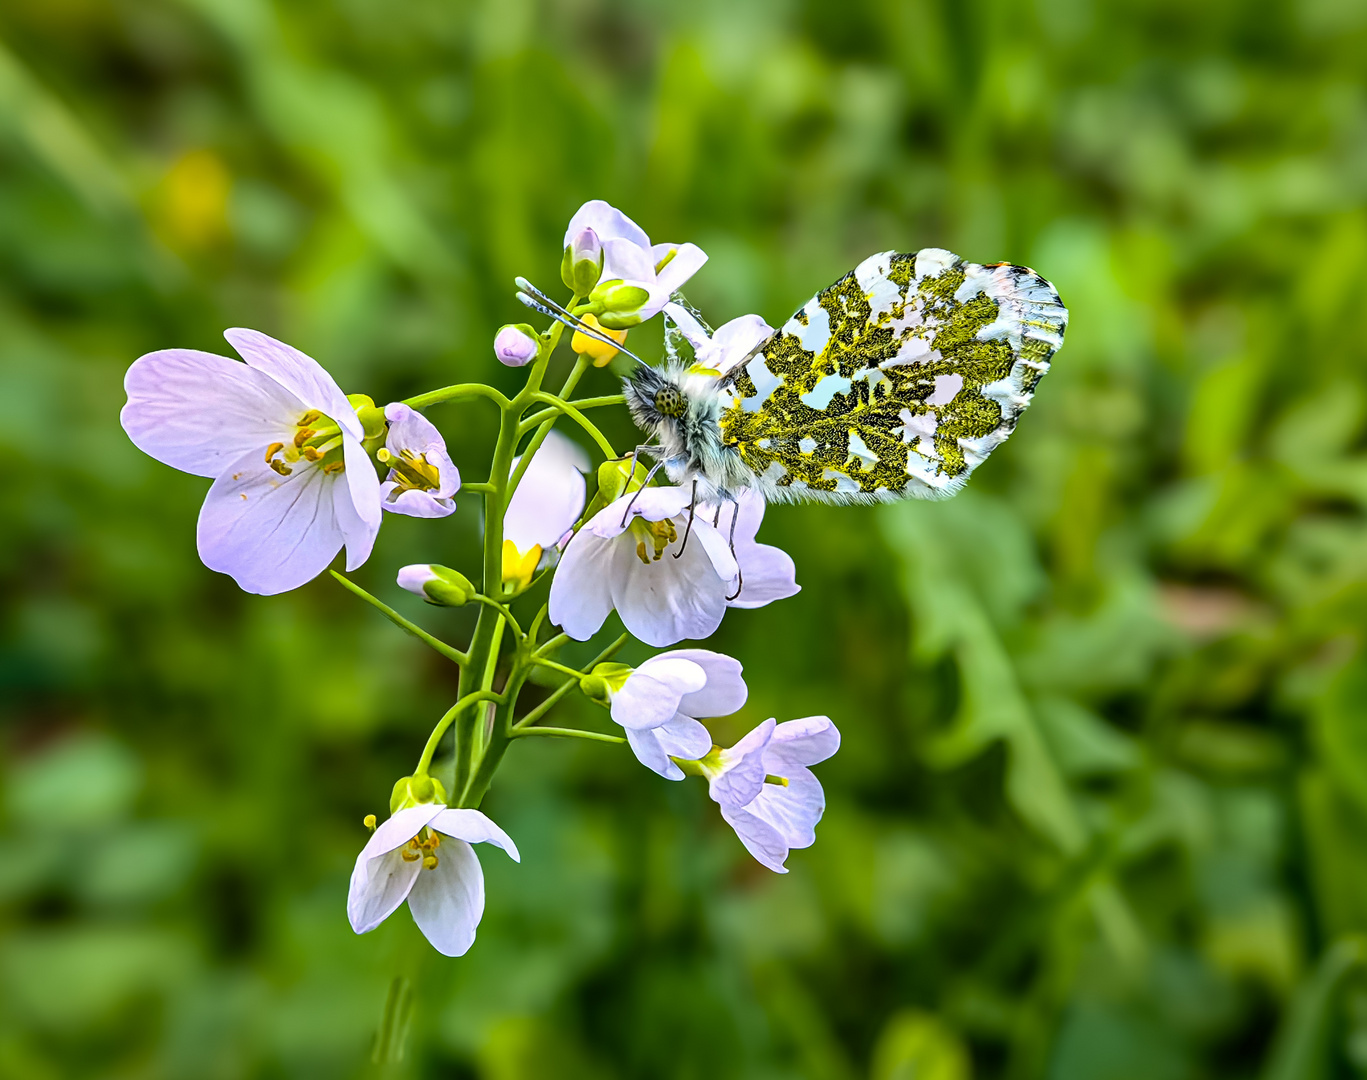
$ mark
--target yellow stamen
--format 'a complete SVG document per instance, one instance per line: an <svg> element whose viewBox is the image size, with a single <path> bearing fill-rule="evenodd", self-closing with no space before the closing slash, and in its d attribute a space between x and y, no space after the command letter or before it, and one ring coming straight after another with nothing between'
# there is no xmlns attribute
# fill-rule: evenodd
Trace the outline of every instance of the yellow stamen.
<svg viewBox="0 0 1367 1080"><path fill-rule="evenodd" d="M267 447L264 459L267 463L271 463L276 453L284 448L284 443L280 442L276 442L271 444Z"/></svg>
<svg viewBox="0 0 1367 1080"><path fill-rule="evenodd" d="M417 861L422 857L420 852L404 848L401 854L404 861L409 862Z"/></svg>
<svg viewBox="0 0 1367 1080"><path fill-rule="evenodd" d="M423 867L426 869L431 870L436 868L438 864L438 858L434 855L428 855L423 860Z"/></svg>
<svg viewBox="0 0 1367 1080"><path fill-rule="evenodd" d="M298 426L303 427L309 426L319 419L320 419L322 414L317 409L310 409L299 418Z"/></svg>
<svg viewBox="0 0 1367 1080"><path fill-rule="evenodd" d="M336 461L323 466L323 471L328 474L333 474L341 472L345 469L345 464L341 461Z"/></svg>
<svg viewBox="0 0 1367 1080"><path fill-rule="evenodd" d="M315 448L310 446L306 446L302 448L302 456L311 462L321 460L324 455Z"/></svg>
<svg viewBox="0 0 1367 1080"><path fill-rule="evenodd" d="M376 827L377 821L375 814L368 814L363 818L363 823L366 828L373 831Z"/></svg>
<svg viewBox="0 0 1367 1080"><path fill-rule="evenodd" d="M273 459L269 461L269 466L281 476L287 476L292 473L292 469L287 465L281 461Z"/></svg>
<svg viewBox="0 0 1367 1080"><path fill-rule="evenodd" d="M295 447L301 447L312 436L317 433L312 428L306 427L301 427L296 433L293 440Z"/></svg>

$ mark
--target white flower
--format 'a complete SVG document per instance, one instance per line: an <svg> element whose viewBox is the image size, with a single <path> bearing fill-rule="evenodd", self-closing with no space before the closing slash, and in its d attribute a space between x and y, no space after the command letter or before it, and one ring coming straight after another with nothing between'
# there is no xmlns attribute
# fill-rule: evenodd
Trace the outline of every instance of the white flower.
<svg viewBox="0 0 1367 1080"><path fill-rule="evenodd" d="M407 900L414 920L429 942L446 956L461 956L470 948L484 909L484 885L482 869L471 844L489 842L501 848L515 861L521 861L516 846L508 835L477 809L448 809L443 803L423 803L398 811L376 829L357 859L351 879L347 906L350 923L357 934L371 931Z"/></svg>
<svg viewBox="0 0 1367 1080"><path fill-rule="evenodd" d="M745 315L725 323L709 336L705 328L691 312L677 303L668 303L664 309L666 320L674 325L693 347L696 366L719 372L727 370L733 362L740 360L754 347L771 336L775 331L758 315Z"/></svg>
<svg viewBox="0 0 1367 1080"><path fill-rule="evenodd" d="M798 592L791 558L779 549L754 540L763 512L763 500L747 494L728 514L723 506L718 527L712 523L717 509L699 505L689 527L690 492L678 487L652 487L626 494L595 515L569 542L551 585L548 616L575 640L586 640L598 630L614 607L631 634L649 645L664 647L686 639L703 639L716 630L728 606L757 607ZM734 558L729 546L729 517L736 517Z"/></svg>
<svg viewBox="0 0 1367 1080"><path fill-rule="evenodd" d="M585 504L586 486L583 472L591 466L583 449L570 438L553 429L534 455L505 511L502 559L504 583L517 588L526 587L538 567L547 563L568 540ZM520 461L514 460L512 469L515 473Z"/></svg>
<svg viewBox="0 0 1367 1080"><path fill-rule="evenodd" d="M839 749L840 735L828 717L816 716L777 724L772 718L759 725L731 748L711 754L699 763L709 782L709 795L719 804L723 818L731 825L748 851L766 867L780 873L788 872L784 864L790 849L810 847L815 841L814 827L823 814L825 802L822 787L808 767L832 756Z"/></svg>
<svg viewBox="0 0 1367 1080"><path fill-rule="evenodd" d="M738 660L708 650L684 649L655 655L636 669L602 673L607 684L612 719L626 730L628 742L640 762L666 779L679 780L685 775L671 758L698 760L712 749L711 735L697 718L727 716L743 707L748 693Z"/></svg>
<svg viewBox="0 0 1367 1080"><path fill-rule="evenodd" d="M377 454L379 461L391 467L380 489L383 509L414 517L434 518L449 515L457 508L453 496L460 488L459 472L451 460L440 432L424 416L402 403L393 403L386 406L384 412L389 425L385 448Z"/></svg>
<svg viewBox="0 0 1367 1080"><path fill-rule="evenodd" d="M225 336L247 363L195 350L167 349L141 356L124 378L128 399L120 422L136 446L161 462L192 474L215 478L198 518L198 554L209 568L228 574L248 593L273 594L296 588L322 572L345 544L348 570L358 568L370 555L381 518L378 478L362 446L363 430L354 408L328 373L313 359L283 343L250 329L229 329Z"/></svg>
<svg viewBox="0 0 1367 1080"><path fill-rule="evenodd" d="M584 204L573 216L566 230L563 247L584 247L588 241L582 234L589 228L601 243L604 260L602 273L594 293L607 292L618 286L633 286L645 290L647 297L634 311L614 311L616 322L601 317L604 325L620 328L648 319L661 310L674 292L682 287L707 260L707 255L694 244L651 244L647 235L633 220L602 200L593 200Z"/></svg>

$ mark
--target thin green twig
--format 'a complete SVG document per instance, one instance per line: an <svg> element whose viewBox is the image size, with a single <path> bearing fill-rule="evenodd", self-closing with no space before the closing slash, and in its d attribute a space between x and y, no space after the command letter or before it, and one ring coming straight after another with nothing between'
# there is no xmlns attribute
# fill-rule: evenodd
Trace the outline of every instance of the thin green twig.
<svg viewBox="0 0 1367 1080"><path fill-rule="evenodd" d="M468 655L440 640L407 619L337 571L331 569L332 576L350 591L372 605L394 623L458 665L464 666L468 661Z"/></svg>
<svg viewBox="0 0 1367 1080"><path fill-rule="evenodd" d="M621 744L626 742L626 738L607 734L577 729L550 727L538 727L522 728L514 727L509 734L509 738L517 738L538 735L545 736L578 738L596 741Z"/></svg>

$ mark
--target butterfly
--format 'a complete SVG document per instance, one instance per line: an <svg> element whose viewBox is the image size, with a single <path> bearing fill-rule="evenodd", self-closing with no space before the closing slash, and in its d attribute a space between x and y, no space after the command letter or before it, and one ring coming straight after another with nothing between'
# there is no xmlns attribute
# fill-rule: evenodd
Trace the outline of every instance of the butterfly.
<svg viewBox="0 0 1367 1080"><path fill-rule="evenodd" d="M877 253L809 300L775 332L754 315L711 332L692 309L678 301L666 308L666 363L658 368L641 363L624 381L624 395L635 422L656 441L637 450L650 454L675 485L692 486L696 501L721 504L751 489L770 501L868 502L953 496L994 449L1008 438L1063 340L1068 314L1052 284L1028 268L1004 263L984 265L964 261L946 250L929 247L914 253ZM682 344L693 346L694 362L683 360Z"/></svg>

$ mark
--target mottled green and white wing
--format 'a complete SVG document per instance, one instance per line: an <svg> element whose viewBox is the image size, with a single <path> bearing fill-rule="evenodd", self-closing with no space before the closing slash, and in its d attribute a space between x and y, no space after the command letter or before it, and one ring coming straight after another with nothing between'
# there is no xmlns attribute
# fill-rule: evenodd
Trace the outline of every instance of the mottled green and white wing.
<svg viewBox="0 0 1367 1080"><path fill-rule="evenodd" d="M719 419L724 439L754 472L767 499L812 499L838 502L947 497L961 488L975 467L1009 436L1063 339L1068 314L1051 284L1024 266L969 264L941 248L912 253L877 253L804 305L756 355L723 377L731 396Z"/></svg>

